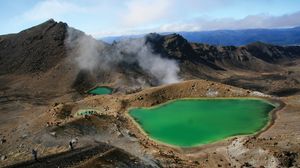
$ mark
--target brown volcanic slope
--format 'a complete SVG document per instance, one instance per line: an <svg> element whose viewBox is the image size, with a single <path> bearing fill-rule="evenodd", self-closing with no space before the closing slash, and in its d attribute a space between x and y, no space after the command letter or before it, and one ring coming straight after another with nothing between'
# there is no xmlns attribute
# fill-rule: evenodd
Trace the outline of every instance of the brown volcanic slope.
<svg viewBox="0 0 300 168"><path fill-rule="evenodd" d="M268 93L277 93L285 92L284 88L276 87L267 87L271 85L283 86L287 86L296 90L299 86L298 76L290 69L291 65L295 66L298 58L300 58L300 47L295 46L283 47L260 43L259 42L240 47L228 46L213 46L204 44L190 43L180 35L174 34L163 36L153 33L146 36L146 44L151 46L154 52L160 54L161 56L176 60L179 64L180 68L180 76L184 79L195 79L199 78L213 80L249 89L257 90ZM2 76L11 75L34 76L40 75L38 80L30 83L40 83L36 87L49 87L50 80L54 80L58 82L53 88L66 92L73 87L78 90L82 91L100 82L105 83L113 83L119 78L130 83L131 77L142 76L149 82L149 75L134 64L130 65L121 63L106 72L102 70L98 70L91 72L80 70L74 61L76 56L71 50L76 50L76 46L72 48L66 46L65 38L66 40L68 26L64 23L58 23L52 20L50 20L42 24L23 31L17 34L13 34L0 36L0 73ZM114 50L116 45L105 44L105 50ZM78 36L84 35L82 32L78 31Z"/></svg>
<svg viewBox="0 0 300 168"><path fill-rule="evenodd" d="M159 54L163 57L176 60L180 67L180 77L185 80L194 79L206 79L197 81L190 81L170 86L146 89L140 93L127 95L124 93L132 91L135 78L143 77L148 84L143 87L155 84L150 76L134 63L130 64L119 63L113 70L104 71L99 69L93 71L81 70L75 61L77 46L69 47L65 44L68 36L68 26L64 23L58 23L52 20L46 22L16 34L4 35L0 36L0 139L6 140L0 147L0 156L7 156L6 160L0 162L0 166L7 165L30 159L31 148L37 148L42 156L46 156L67 151L67 142L75 136L80 136L79 150L66 154L65 158L59 154L43 158L43 160L51 160L51 164L64 166L77 165L79 160L85 160L81 165L90 166L99 163L108 167L121 166L127 167L152 166L175 167L179 165L189 167L198 165L199 157L205 156L210 162L201 159L201 164L211 166L223 159L228 163L241 164L223 157L221 150L216 156L212 153L219 148L208 148L206 152L202 153L197 150L192 152L183 150L178 151L164 146L158 145L141 135L126 117L125 110L131 106L152 105L176 98L206 96L205 92L211 88L220 92L220 96L251 96L260 95L254 91L258 91L279 96L288 96L284 98L278 98L288 104L287 113L281 113L281 120L273 126L277 128L265 134L269 136L278 136L275 131L284 132L287 128L298 134L297 126L289 125L299 118L296 110L300 103L296 101L300 88L300 70L299 65L300 47L284 47L265 44L259 42L240 47L228 46L213 46L204 44L190 43L179 35L175 34L163 36L156 34L150 34L145 37L145 43L151 46L154 52ZM273 147L268 146L269 141L261 140L252 140L263 148L267 147L263 156L268 155L267 149L272 149L272 156L283 159L282 163L290 159L295 160L294 153L283 153L292 150L279 148L273 151ZM97 108L101 110L108 109L99 117L93 117L89 120L72 118L71 114L82 108ZM88 96L84 92L95 85L103 85L115 87L115 93L111 96ZM99 44L99 48L104 45L104 50L114 50L116 45ZM102 147L102 142L109 143L108 151L94 150ZM42 165L26 162L19 165L37 167ZM65 118L57 118L55 114L62 112L68 116ZM238 156L244 163L252 154L243 157ZM82 155L91 152L87 161ZM50 127L46 127L46 122L53 122ZM255 153L258 149L253 147L250 151ZM77 30L78 36L86 35ZM287 137L279 137L281 143ZM221 83L233 85L240 87L236 88ZM199 87L197 91L193 91L194 86ZM238 139L238 144L245 139ZM249 91L238 88L253 89ZM91 148L86 144L94 144ZM60 161L68 158L68 162ZM56 122L62 122L61 126ZM54 136L51 132L56 132Z"/></svg>
<svg viewBox="0 0 300 168"><path fill-rule="evenodd" d="M23 31L17 34L4 35L0 37L0 74L14 73L18 73L20 74L24 73L45 72L59 63L62 59L66 57L66 52L64 44L64 40L66 36L67 30L67 25L64 23L57 23L52 20L50 20L42 24Z"/></svg>
<svg viewBox="0 0 300 168"><path fill-rule="evenodd" d="M148 42L152 46L154 51L166 57L175 59L180 63L181 75L186 79L195 79L199 78L212 80L240 87L250 89L256 90L275 95L288 95L299 91L299 75L297 74L297 70L290 70L298 65L298 61L300 57L300 47L296 46L290 46L284 47L271 45L258 42L250 44L246 46L237 47L233 46L213 46L205 44L190 43L179 35L175 34L163 36L156 34L150 34L146 37Z"/></svg>
<svg viewBox="0 0 300 168"><path fill-rule="evenodd" d="M156 34L149 34L147 37L149 43L151 43L155 51L171 58L175 58L183 62L186 61L194 63L198 63L203 66L207 66L216 70L222 70L239 69L243 70L264 71L271 70L267 68L274 68L273 64L277 64L284 61L288 61L299 58L300 47L295 46L287 47L275 46L258 42L250 44L246 46L239 47L231 46L213 46L205 44L191 43L178 34L174 34L163 36Z"/></svg>

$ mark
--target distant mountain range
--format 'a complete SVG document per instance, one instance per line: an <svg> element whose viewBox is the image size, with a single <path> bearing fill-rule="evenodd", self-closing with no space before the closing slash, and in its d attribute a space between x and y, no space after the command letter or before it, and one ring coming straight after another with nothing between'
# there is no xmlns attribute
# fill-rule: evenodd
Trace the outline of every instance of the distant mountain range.
<svg viewBox="0 0 300 168"><path fill-rule="evenodd" d="M270 29L255 29L233 30L222 30L208 31L186 32L175 32L179 34L189 41L189 42L204 43L212 45L216 45L231 46L229 45L238 46L247 45L247 44L260 41L260 42L272 44L277 45L300 45L300 27L296 27L292 28ZM114 41L118 41L130 38L139 38L145 35L129 35L127 36L115 36L100 38L106 42L111 43ZM171 34L172 32L167 33L161 33L162 35Z"/></svg>

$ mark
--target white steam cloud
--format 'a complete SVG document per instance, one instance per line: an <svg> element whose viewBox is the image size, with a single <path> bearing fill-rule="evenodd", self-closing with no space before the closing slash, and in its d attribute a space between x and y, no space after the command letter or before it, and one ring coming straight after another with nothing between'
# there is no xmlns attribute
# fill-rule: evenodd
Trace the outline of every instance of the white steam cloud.
<svg viewBox="0 0 300 168"><path fill-rule="evenodd" d="M68 36L66 40L66 45L70 48L72 52L71 55L76 55L75 59L78 64L79 68L82 69L86 70L93 69L97 66L99 52L98 51L98 47L100 46L97 41L90 36L86 36L84 33L79 31L72 28L68 28Z"/></svg>
<svg viewBox="0 0 300 168"><path fill-rule="evenodd" d="M145 38L123 41L117 43L112 45L107 44L100 42L89 36L75 29L69 28L68 33L68 37L66 41L67 46L72 49L72 54L75 55L75 59L80 69L94 71L98 69L109 71L113 71L113 70L118 68L117 66L121 63L133 64L137 64L144 72L150 76L154 77L160 84L164 84L175 83L180 81L178 74L180 69L176 61L169 59L161 57L159 54L155 54L152 49L151 46L146 44Z"/></svg>
<svg viewBox="0 0 300 168"><path fill-rule="evenodd" d="M180 70L176 61L164 58L157 54L154 54L150 46L145 44L145 38L140 39L124 41L117 44L117 48L121 51L125 52L133 55L133 58L143 70L151 74L152 75L163 84L172 83L178 82L179 80L178 74L179 70Z"/></svg>

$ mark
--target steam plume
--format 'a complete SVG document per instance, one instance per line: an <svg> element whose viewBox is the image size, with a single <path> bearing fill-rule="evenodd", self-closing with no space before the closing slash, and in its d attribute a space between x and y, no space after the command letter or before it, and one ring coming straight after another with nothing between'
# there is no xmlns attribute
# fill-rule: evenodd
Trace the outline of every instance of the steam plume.
<svg viewBox="0 0 300 168"><path fill-rule="evenodd" d="M73 55L75 55L75 59L80 69L90 70L93 71L96 69L107 70L105 71L117 69L118 65L123 62L130 64L137 64L144 72L150 76L154 77L160 84L165 84L178 82L179 80L178 74L180 70L178 65L176 61L161 57L159 54L154 54L150 46L145 43L145 38L130 40L122 41L111 45L100 42L91 37L86 35L82 32L76 30L72 28L69 28L68 33L68 37L66 41L67 46L68 46L74 50Z"/></svg>

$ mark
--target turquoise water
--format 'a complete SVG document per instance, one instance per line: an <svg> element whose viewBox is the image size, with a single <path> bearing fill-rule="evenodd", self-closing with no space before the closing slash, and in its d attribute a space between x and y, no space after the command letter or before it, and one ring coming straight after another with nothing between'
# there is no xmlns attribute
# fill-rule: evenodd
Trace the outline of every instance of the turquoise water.
<svg viewBox="0 0 300 168"><path fill-rule="evenodd" d="M111 94L112 93L112 89L107 87L96 87L95 89L91 90L88 92L89 94L100 95Z"/></svg>
<svg viewBox="0 0 300 168"><path fill-rule="evenodd" d="M84 115L82 116L86 115L89 116L95 114L97 114L97 111L93 110L86 110L84 111L78 112L78 115Z"/></svg>
<svg viewBox="0 0 300 168"><path fill-rule="evenodd" d="M159 106L157 106L150 108L135 108L130 110L129 113L140 125L143 130L153 139L171 145L183 147L190 147L203 144L207 144L213 142L227 138L231 136L254 133L260 130L266 126L269 120L269 112L276 107L263 100L259 99L179 99Z"/></svg>

